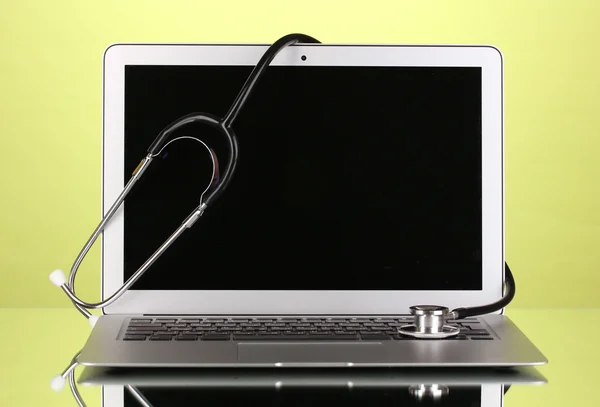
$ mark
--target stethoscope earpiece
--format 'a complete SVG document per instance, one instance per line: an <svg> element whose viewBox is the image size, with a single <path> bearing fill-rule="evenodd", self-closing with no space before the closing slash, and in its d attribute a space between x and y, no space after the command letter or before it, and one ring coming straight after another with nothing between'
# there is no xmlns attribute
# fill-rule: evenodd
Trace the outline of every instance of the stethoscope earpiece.
<svg viewBox="0 0 600 407"><path fill-rule="evenodd" d="M55 286L60 287L64 285L66 285L67 280L65 275L63 271L59 269L55 269L50 275L49 278L50 280Z"/></svg>
<svg viewBox="0 0 600 407"><path fill-rule="evenodd" d="M66 383L66 378L62 376L64 375L59 374L52 378L50 382L50 386L53 391L58 392L62 390L65 387Z"/></svg>

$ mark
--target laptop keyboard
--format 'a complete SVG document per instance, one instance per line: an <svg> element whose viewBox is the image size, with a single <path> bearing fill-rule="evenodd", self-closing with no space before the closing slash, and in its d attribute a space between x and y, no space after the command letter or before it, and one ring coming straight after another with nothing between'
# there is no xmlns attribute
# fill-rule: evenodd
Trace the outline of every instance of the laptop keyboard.
<svg viewBox="0 0 600 407"><path fill-rule="evenodd" d="M126 321L120 339L126 341L245 341L257 341L274 340L278 341L321 340L347 341L372 340L422 340L398 333L398 327L412 323L411 317L389 318L338 318L334 317L296 318L292 317L270 318L170 318L166 317L156 318L132 318ZM464 319L456 322L449 321L449 325L459 327L460 331L459 335L441 340L493 340L494 338L480 321L473 319Z"/></svg>

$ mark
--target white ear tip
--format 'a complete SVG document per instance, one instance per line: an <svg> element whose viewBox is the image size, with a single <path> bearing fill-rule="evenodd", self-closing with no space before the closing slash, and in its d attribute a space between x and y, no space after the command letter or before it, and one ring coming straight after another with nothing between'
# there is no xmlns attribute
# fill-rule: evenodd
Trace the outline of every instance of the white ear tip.
<svg viewBox="0 0 600 407"><path fill-rule="evenodd" d="M94 327L99 319L99 316L95 315L91 315L88 320L88 321L92 328Z"/></svg>
<svg viewBox="0 0 600 407"><path fill-rule="evenodd" d="M58 287L60 287L66 284L66 279L65 275L63 271L59 269L57 269L52 272L49 277L51 282Z"/></svg>
<svg viewBox="0 0 600 407"><path fill-rule="evenodd" d="M51 379L50 384L51 389L57 392L61 391L64 387L66 383L66 379L61 375L57 375Z"/></svg>

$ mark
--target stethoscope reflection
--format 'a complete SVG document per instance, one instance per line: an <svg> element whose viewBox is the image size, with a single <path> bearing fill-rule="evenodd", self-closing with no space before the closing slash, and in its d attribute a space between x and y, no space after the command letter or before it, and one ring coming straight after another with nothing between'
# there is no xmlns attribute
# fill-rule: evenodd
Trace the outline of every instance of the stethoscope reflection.
<svg viewBox="0 0 600 407"><path fill-rule="evenodd" d="M77 384L75 378L75 369L79 364L77 360L80 353L79 351L72 359L67 368L61 373L51 379L50 386L54 391L58 392L62 390L68 382L69 387L74 398L79 407L87 407L77 387ZM151 403L147 399L137 388L131 385L124 385L124 388L130 393L133 398L139 402L140 406L147 407L153 407Z"/></svg>

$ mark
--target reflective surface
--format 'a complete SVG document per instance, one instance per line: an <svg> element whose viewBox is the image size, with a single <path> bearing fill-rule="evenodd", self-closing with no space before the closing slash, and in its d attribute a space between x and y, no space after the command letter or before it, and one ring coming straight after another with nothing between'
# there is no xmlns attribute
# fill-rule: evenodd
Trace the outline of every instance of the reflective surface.
<svg viewBox="0 0 600 407"><path fill-rule="evenodd" d="M518 385L525 386L543 385L547 381L535 368L503 369L331 369L119 369L86 368L80 379L80 383L104 386L102 390L104 405L117 407L197 405L203 402L223 405L246 406L249 400L262 405L292 406L319 404L360 406L365 405L463 405L487 407L502 407L505 394L510 387ZM72 394L81 407L85 406L71 378L70 382Z"/></svg>
<svg viewBox="0 0 600 407"><path fill-rule="evenodd" d="M199 385L197 377L192 387L181 377L171 375L170 382L143 382L141 377L120 378L122 383L104 387L128 395L127 407L142 405L125 387L126 381L139 380L133 386L155 406L176 406L179 399L187 405L209 401L223 405L247 405L250 401L271 405L310 405L325 400L327 404L372 405L410 405L433 404L433 395L440 395L441 399L435 405L501 406L502 401L509 406L527 406L535 404L550 406L558 405L596 406L599 356L596 343L600 328L600 310L512 310L507 313L548 357L551 362L534 370L548 380L542 385L538 379L512 384L506 394L502 396L512 379L505 375L495 378L488 372L484 374L473 371L476 380L468 383L455 383L461 376L454 373L445 379L424 371L412 371L391 383L380 376L370 382L380 384L375 389L355 374L353 389L341 385L317 388L306 383L304 388L286 385L286 379L277 391L273 377L265 381L269 385L236 387L231 384L226 388L214 386L219 374L204 376L204 385ZM0 405L27 406L77 406L68 388L57 394L48 387L50 379L65 368L72 357L83 345L89 333L87 322L75 310L49 309L1 309L0 324L3 333L0 337L1 382ZM100 406L101 386L78 385L87 406ZM590 332L577 334L576 327L589 327ZM83 370L79 366L74 373L79 380ZM340 377L341 383L348 377Z"/></svg>

